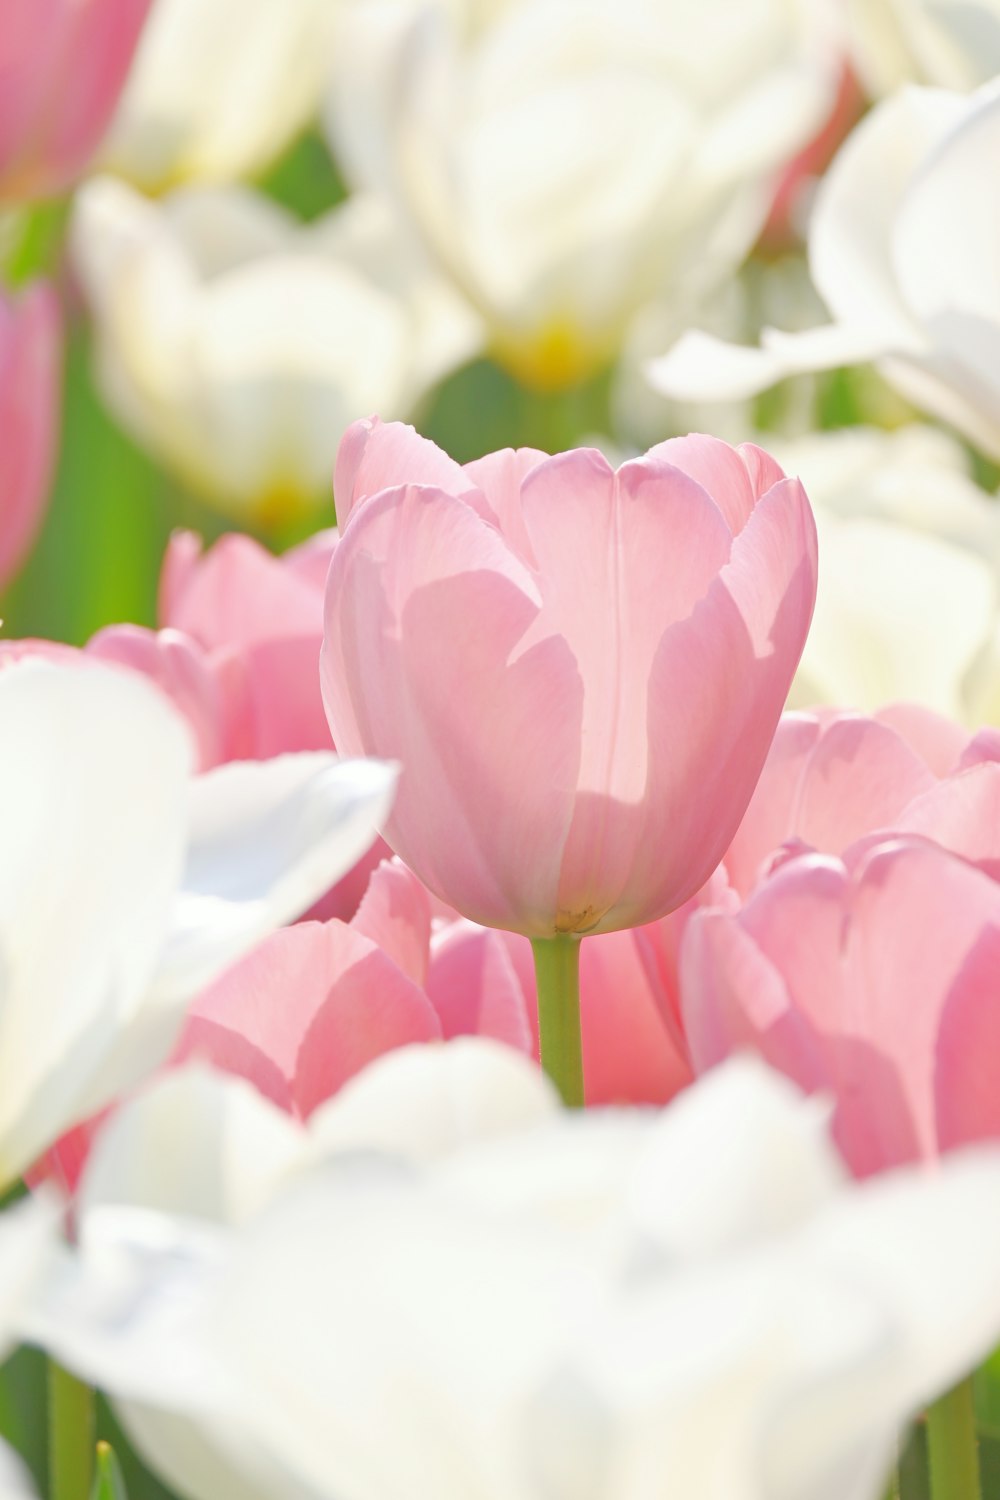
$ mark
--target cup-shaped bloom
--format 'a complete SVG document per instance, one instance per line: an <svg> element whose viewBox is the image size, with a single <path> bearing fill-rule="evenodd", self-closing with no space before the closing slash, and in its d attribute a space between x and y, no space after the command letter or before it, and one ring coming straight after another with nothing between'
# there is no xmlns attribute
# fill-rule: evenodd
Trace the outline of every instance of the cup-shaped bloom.
<svg viewBox="0 0 1000 1500"><path fill-rule="evenodd" d="M57 440L61 374L61 330L57 303L50 287L42 284L32 287L19 298L0 297L0 586L7 581L23 562L44 518Z"/></svg>
<svg viewBox="0 0 1000 1500"><path fill-rule="evenodd" d="M388 191L489 325L495 351L522 379L541 386L568 385L616 355L631 314L652 298L667 295L678 313L740 265L766 217L775 174L820 127L836 88L837 57L812 6L773 0L735 7L727 0L703 0L696 14L680 0L556 0L484 6L471 0L435 0L429 5L343 5L326 119L336 154L352 181Z"/></svg>
<svg viewBox="0 0 1000 1500"><path fill-rule="evenodd" d="M391 794L392 768L336 762L332 755L308 754L223 766L202 776L191 776L192 747L184 722L161 693L136 674L84 661L68 666L36 661L7 665L0 674L0 798L6 853L0 872L0 951L3 955L4 991L0 1023L0 1182L9 1184L68 1127L92 1115L167 1057L191 998L277 926L300 915L366 848Z"/></svg>
<svg viewBox="0 0 1000 1500"><path fill-rule="evenodd" d="M166 1472L199 1500L219 1495L363 1497L642 1500L671 1488L702 1500L878 1499L902 1424L979 1360L1000 1337L1000 1152L980 1147L930 1173L910 1170L862 1187L847 1181L816 1109L778 1078L745 1059L702 1081L665 1110L564 1112L537 1073L505 1050L471 1042L457 1048L417 1048L379 1061L331 1103L314 1145L320 1166L289 1183L288 1123L208 1092L208 1078L174 1098L137 1100L99 1148L80 1218L80 1251L34 1322L33 1336L115 1395L138 1402Z"/></svg>
<svg viewBox="0 0 1000 1500"><path fill-rule="evenodd" d="M101 140L117 103L151 0L5 0L0 40L0 76L3 80L3 99L0 108L0 201L49 196L64 190L81 173Z"/></svg>
<svg viewBox="0 0 1000 1500"><path fill-rule="evenodd" d="M330 728L342 752L387 754L403 767L397 803L383 836L432 891L472 920L537 937L607 931L652 921L683 902L703 883L725 851L754 788L809 626L816 584L815 531L804 491L761 451L697 436L669 441L615 471L594 449L549 456L530 450L500 452L462 468L409 428L357 423L342 444L335 484L344 529L329 572L321 674Z"/></svg>
<svg viewBox="0 0 1000 1500"><path fill-rule="evenodd" d="M190 486L238 519L265 526L311 510L329 513L329 476L346 425L373 409L403 417L437 380L476 351L478 322L401 232L386 202L358 196L313 224L303 225L264 196L243 188L188 188L153 204L120 182L105 178L92 180L77 198L71 249L95 322L98 378L109 405L126 428Z"/></svg>
<svg viewBox="0 0 1000 1500"><path fill-rule="evenodd" d="M659 390L676 397L719 399L750 395L793 373L872 360L907 399L953 425L991 456L1000 457L1000 367L996 355L1000 334L1000 290L994 270L1000 256L1000 226L980 191L1000 148L1000 86L994 81L970 96L933 89L908 88L878 106L852 132L820 186L809 228L809 259L812 278L831 314L832 324L793 334L765 328L759 349L733 347L698 332L689 332L648 372Z"/></svg>
<svg viewBox="0 0 1000 1500"><path fill-rule="evenodd" d="M269 0L157 0L100 157L102 165L152 194L189 182L225 182L254 175L266 168L317 110L330 59L331 31L336 6L325 0L284 0L277 6Z"/></svg>

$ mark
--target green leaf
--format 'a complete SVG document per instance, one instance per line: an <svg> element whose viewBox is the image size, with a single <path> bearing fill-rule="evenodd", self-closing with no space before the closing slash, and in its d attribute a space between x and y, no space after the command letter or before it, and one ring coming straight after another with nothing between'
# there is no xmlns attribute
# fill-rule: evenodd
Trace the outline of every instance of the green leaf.
<svg viewBox="0 0 1000 1500"><path fill-rule="evenodd" d="M90 1500L128 1500L120 1466L110 1445L104 1441L98 1441L96 1451L96 1473Z"/></svg>

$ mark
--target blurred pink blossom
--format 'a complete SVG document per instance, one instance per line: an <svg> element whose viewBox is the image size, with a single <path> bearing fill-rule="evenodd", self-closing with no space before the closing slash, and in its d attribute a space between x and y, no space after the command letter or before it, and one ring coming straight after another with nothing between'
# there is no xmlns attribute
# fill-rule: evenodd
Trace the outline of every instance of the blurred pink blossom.
<svg viewBox="0 0 1000 1500"><path fill-rule="evenodd" d="M35 539L46 511L58 438L61 374L61 323L55 295L48 285L39 283L26 290L19 298L0 294L0 585L6 583L22 565ZM0 107L2 111L2 88L0 84Z"/></svg>
<svg viewBox="0 0 1000 1500"><path fill-rule="evenodd" d="M85 168L109 124L124 83L151 0L4 0L3 23L0 27L0 200L17 201L55 195L68 187Z"/></svg>

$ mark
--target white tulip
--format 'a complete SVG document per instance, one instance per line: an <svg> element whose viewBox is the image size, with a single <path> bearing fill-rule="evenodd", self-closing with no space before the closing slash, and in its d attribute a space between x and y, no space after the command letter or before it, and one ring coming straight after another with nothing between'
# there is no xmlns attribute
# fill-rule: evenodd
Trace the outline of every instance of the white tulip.
<svg viewBox="0 0 1000 1500"><path fill-rule="evenodd" d="M664 1109L564 1113L551 1095L512 1107L509 1131L465 1129L426 1159L363 1149L326 1155L235 1228L203 1224L92 1197L81 1217L81 1251L34 1321L33 1334L112 1391L193 1419L233 1470L230 1494L335 1496L339 1500L651 1500L668 1491L707 1500L878 1500L901 1425L984 1355L1000 1335L1000 1152L991 1147L952 1155L934 1171L907 1168L860 1185L847 1183L816 1106L758 1063L739 1059L704 1079ZM493 1043L416 1049L399 1138L415 1123L416 1071L427 1068L427 1098L441 1081L441 1053L456 1076L473 1060L482 1085ZM396 1060L386 1058L354 1082L358 1092ZM392 1089L379 1087L388 1122L394 1118ZM241 1471L259 1488L238 1488Z"/></svg>
<svg viewBox="0 0 1000 1500"><path fill-rule="evenodd" d="M326 121L331 141L349 178L393 193L442 265L490 325L494 349L524 380L545 386L568 384L615 355L633 311L660 294L680 309L735 268L752 245L768 211L775 173L820 126L832 100L837 62L826 6L805 0L710 0L695 7L673 0L518 0L484 6L476 0L356 0L343 6Z"/></svg>
<svg viewBox="0 0 1000 1500"><path fill-rule="evenodd" d="M233 763L196 778L191 773L193 750L186 727L155 688L137 675L87 664L69 667L29 660L0 672L0 807L5 855L0 868L0 1183L9 1184L64 1131L97 1111L166 1057L191 997L272 930L307 909L368 847L391 799L394 771L378 762L338 761L332 754L306 754L250 764Z"/></svg>
<svg viewBox="0 0 1000 1500"><path fill-rule="evenodd" d="M186 0L154 0L118 110L102 150L102 164L150 193L188 182L225 182L255 174L270 163L317 111L331 59L331 41L338 0Z"/></svg>
<svg viewBox="0 0 1000 1500"><path fill-rule="evenodd" d="M126 428L196 489L238 518L267 522L304 509L329 506L331 479L339 440L350 421L373 412L403 417L436 381L475 352L479 337L477 321L410 245L384 200L356 197L313 225L303 225L262 196L241 188L188 188L155 205L110 178L89 183L78 197L72 236L74 260L95 316L99 378L109 403Z"/></svg>
<svg viewBox="0 0 1000 1500"><path fill-rule="evenodd" d="M731 399L758 391L789 374L872 360L904 396L955 426L986 452L1000 458L1000 218L994 196L982 189L993 173L1000 145L1000 81L970 96L913 87L879 106L858 126L840 152L819 190L809 236L809 259L813 279L834 320L832 324L794 335L765 328L759 349L731 346L698 332L688 332L664 357L647 367L651 382L665 394L703 399Z"/></svg>
<svg viewBox="0 0 1000 1500"><path fill-rule="evenodd" d="M860 76L871 95L882 96L911 81L970 91L1000 73L1000 0L846 0L851 51Z"/></svg>
<svg viewBox="0 0 1000 1500"><path fill-rule="evenodd" d="M814 617L790 697L791 706L826 704L871 712L891 702L912 701L976 726L983 705L972 681L997 629L1000 598L1000 508L968 478L964 456L957 444L936 430L914 426L891 433L857 427L769 445L786 471L799 475L811 499L820 536L820 571Z"/></svg>

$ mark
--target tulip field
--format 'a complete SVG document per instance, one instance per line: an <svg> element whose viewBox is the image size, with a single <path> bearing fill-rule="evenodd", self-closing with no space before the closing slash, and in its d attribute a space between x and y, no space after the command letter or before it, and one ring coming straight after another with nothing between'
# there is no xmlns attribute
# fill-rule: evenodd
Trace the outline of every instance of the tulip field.
<svg viewBox="0 0 1000 1500"><path fill-rule="evenodd" d="M1000 1500L1000 0L202 0L0 0L0 1500Z"/></svg>

